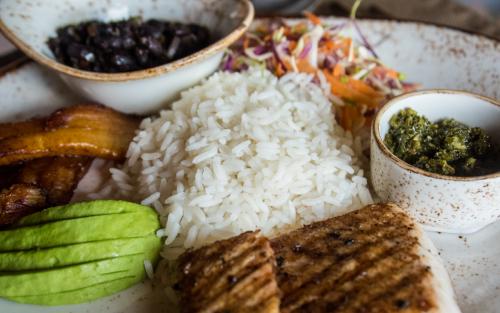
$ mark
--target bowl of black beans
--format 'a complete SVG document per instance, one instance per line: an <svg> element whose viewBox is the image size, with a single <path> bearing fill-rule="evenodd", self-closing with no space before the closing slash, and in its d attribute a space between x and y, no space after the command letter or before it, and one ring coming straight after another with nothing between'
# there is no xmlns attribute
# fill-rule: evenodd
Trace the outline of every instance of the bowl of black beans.
<svg viewBox="0 0 500 313"><path fill-rule="evenodd" d="M36 61L56 71L72 90L90 100L101 103L127 113L149 114L168 107L169 103L179 97L180 92L194 85L217 69L226 48L244 33L252 21L254 13L252 5L248 0L122 0L118 1L96 0L89 2L74 0L62 2L55 0L39 0L36 6L30 5L29 0L2 0L0 4L0 30L25 53Z"/></svg>

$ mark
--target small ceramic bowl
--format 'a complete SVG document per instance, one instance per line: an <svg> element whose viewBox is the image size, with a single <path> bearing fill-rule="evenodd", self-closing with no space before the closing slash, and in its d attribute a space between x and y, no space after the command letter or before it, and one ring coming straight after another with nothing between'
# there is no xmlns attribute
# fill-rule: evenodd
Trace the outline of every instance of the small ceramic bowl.
<svg viewBox="0 0 500 313"><path fill-rule="evenodd" d="M406 108L410 108L427 117L432 123L447 118L452 118L471 127L480 127L487 131L497 143L500 143L500 102L472 93L448 90L426 90L405 94L390 101L378 112L372 125L371 152L371 172L373 187L382 200L396 202L423 226L425 230L456 233L472 233L500 219L500 173L474 177L454 177L435 174L419 169L404 162L391 153L383 143L383 139L389 130L389 120L393 115Z"/></svg>
<svg viewBox="0 0 500 313"><path fill-rule="evenodd" d="M124 112L146 114L157 111L179 96L180 92L196 84L216 70L223 56L225 49L245 32L253 20L254 12L252 4L247 0L64 0L1 0L0 5L0 29L6 37L31 58L56 71L72 90L90 100L101 103ZM213 44L203 50L179 60L155 68L125 73L110 74L89 72L76 69L57 62L47 44L49 37L56 37L56 31L58 27L94 19L104 20L118 13L124 17L141 16L143 20L154 19L187 23L194 23L208 27Z"/></svg>

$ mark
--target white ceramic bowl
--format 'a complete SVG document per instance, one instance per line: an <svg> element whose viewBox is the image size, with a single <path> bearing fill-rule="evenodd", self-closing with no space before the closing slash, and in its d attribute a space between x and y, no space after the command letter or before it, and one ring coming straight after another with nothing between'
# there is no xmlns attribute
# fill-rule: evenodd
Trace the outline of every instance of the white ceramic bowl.
<svg viewBox="0 0 500 313"><path fill-rule="evenodd" d="M472 93L448 90L425 90L402 95L390 101L377 113L372 127L371 150L371 165L372 183L377 194L385 201L396 202L423 226L424 230L458 233L472 233L500 219L500 173L474 177L454 177L435 174L422 170L400 160L385 147L383 139L389 130L389 119L403 109L410 108L427 117L432 123L447 118L452 118L471 127L480 127L486 130L496 142L500 144L500 102Z"/></svg>
<svg viewBox="0 0 500 313"><path fill-rule="evenodd" d="M196 84L216 70L223 56L224 49L244 33L253 19L254 13L252 4L246 0L67 0L1 0L0 5L0 29L6 37L30 57L46 66L55 70L71 89L90 100L102 103L124 112L145 114L154 112L164 107L171 101L178 97L181 91ZM129 17L140 16L145 20L153 18L161 20L200 24L209 28L213 44L203 50L177 61L154 68L126 73L111 74L83 71L58 63L46 43L49 37L56 37L56 28L93 19L102 19L108 10L119 7L128 9Z"/></svg>

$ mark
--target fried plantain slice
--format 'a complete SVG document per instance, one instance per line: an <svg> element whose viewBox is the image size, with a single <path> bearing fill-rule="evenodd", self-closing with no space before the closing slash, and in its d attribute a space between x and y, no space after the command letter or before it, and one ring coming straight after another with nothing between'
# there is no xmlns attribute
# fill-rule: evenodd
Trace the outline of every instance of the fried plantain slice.
<svg viewBox="0 0 500 313"><path fill-rule="evenodd" d="M136 115L128 115L102 105L94 104L96 105L79 105L58 110L52 113L45 123L45 131L56 130L62 127L71 128L100 129L109 129L109 125L112 124L116 130L117 129L129 130L131 125L134 125L141 122L142 118ZM131 131L133 132L138 126Z"/></svg>
<svg viewBox="0 0 500 313"><path fill-rule="evenodd" d="M26 163L24 168L17 177L16 182L21 183L29 183L43 188L47 191L50 204L54 206L64 205L69 203L78 184L87 172L94 158L82 156L59 156L54 157L35 159Z"/></svg>
<svg viewBox="0 0 500 313"><path fill-rule="evenodd" d="M28 160L23 163L8 165L0 167L0 190L4 189L0 195L0 229L4 226L11 224L20 218L42 210L49 207L64 205L69 203L79 182L87 172L92 162L93 158L81 156L59 156Z"/></svg>
<svg viewBox="0 0 500 313"><path fill-rule="evenodd" d="M31 133L25 133L15 136L6 137L0 141L0 165L6 165L26 159L66 155L75 155L93 157L123 161L129 145L142 119L140 116L127 115L103 106L93 105L66 108L56 111L45 122L44 130Z"/></svg>
<svg viewBox="0 0 500 313"><path fill-rule="evenodd" d="M9 189L5 189L0 192L0 229L4 228L20 218L40 211L50 206L47 193L43 188L30 184L23 183L21 184L14 184Z"/></svg>
<svg viewBox="0 0 500 313"><path fill-rule="evenodd" d="M15 123L8 123L0 124L0 140L10 137L17 136L24 134L34 133L41 132L45 130L45 124L48 118L44 117L45 118L34 118L26 121Z"/></svg>

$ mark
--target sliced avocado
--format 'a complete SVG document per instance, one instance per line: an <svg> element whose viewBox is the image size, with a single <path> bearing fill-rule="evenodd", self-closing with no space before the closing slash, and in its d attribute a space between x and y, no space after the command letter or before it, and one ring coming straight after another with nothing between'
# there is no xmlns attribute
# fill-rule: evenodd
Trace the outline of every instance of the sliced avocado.
<svg viewBox="0 0 500 313"><path fill-rule="evenodd" d="M124 213L98 216L94 216L64 220L10 230L0 232L0 251L18 251L39 248L45 248L87 242L113 239L143 237L154 233L160 227L157 215L156 216L142 213Z"/></svg>
<svg viewBox="0 0 500 313"><path fill-rule="evenodd" d="M15 272L0 275L0 297L25 296L40 295L64 292L83 288L101 283L126 277L146 275L143 262L146 257L144 253L126 256L80 264L76 265L39 271Z"/></svg>
<svg viewBox="0 0 500 313"><path fill-rule="evenodd" d="M143 261L147 258L155 267L160 259L159 252L162 246L162 240L155 235L160 226L158 217L155 211L147 207L121 201L96 201L93 202L50 208L22 219L10 229L0 232L0 297L19 302L35 304L54 305L72 304L93 300L110 295L132 286L146 277Z"/></svg>
<svg viewBox="0 0 500 313"><path fill-rule="evenodd" d="M104 200L98 200L98 201L79 203L55 207L30 215L18 221L9 228L13 229L41 224L58 221L85 217L98 216L114 214L135 213L145 213L157 217L157 214L151 208L137 204L124 201Z"/></svg>
<svg viewBox="0 0 500 313"><path fill-rule="evenodd" d="M128 255L153 251L158 251L162 246L160 238L154 235L150 235L145 237L107 240L90 242L71 245L60 246L51 248L13 252L8 252L0 253L0 273L3 271L17 271L43 269L66 266L94 261ZM147 257L153 262L152 256Z"/></svg>
<svg viewBox="0 0 500 313"><path fill-rule="evenodd" d="M7 300L15 301L15 302L49 306L63 305L67 305L81 303L96 300L116 293L131 287L140 282L144 277L134 276L136 277L126 277L98 284L84 288L72 290L66 292L50 294L34 296L26 296L6 297Z"/></svg>

